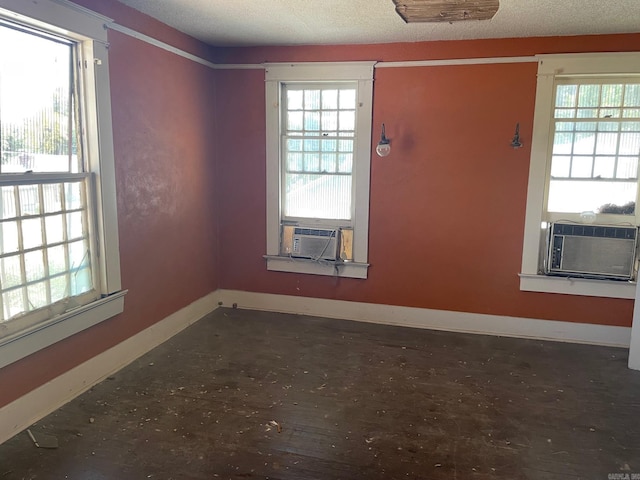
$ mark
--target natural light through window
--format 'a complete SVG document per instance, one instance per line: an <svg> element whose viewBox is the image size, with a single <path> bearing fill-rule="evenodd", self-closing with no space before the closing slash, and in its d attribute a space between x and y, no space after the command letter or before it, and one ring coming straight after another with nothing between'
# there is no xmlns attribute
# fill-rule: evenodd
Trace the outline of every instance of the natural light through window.
<svg viewBox="0 0 640 480"><path fill-rule="evenodd" d="M557 84L555 95L554 129L548 204L548 212L596 213L634 215L637 195L638 157L640 151L640 83L597 83L587 79L584 83L573 82Z"/></svg>
<svg viewBox="0 0 640 480"><path fill-rule="evenodd" d="M91 252L89 246L88 197L89 177L84 171L77 126L78 110L73 69L74 46L72 42L9 24L0 24L0 128L1 150L0 175L0 319L5 321L82 294L95 296Z"/></svg>
<svg viewBox="0 0 640 480"><path fill-rule="evenodd" d="M356 105L356 86L352 84L323 86L285 85L283 89L285 97L285 107L284 116L286 123L283 134L285 158L284 179L284 218L304 218L350 220L352 216L352 179Z"/></svg>

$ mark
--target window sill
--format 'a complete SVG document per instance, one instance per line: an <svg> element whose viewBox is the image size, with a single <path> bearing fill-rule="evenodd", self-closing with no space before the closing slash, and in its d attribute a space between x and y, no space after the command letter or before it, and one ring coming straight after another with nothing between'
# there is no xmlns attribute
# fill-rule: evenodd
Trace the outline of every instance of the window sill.
<svg viewBox="0 0 640 480"><path fill-rule="evenodd" d="M325 262L321 263L310 259L302 259L270 255L264 255L267 263L267 270L272 271L332 276L351 278L366 279L368 270L369 264L365 263L351 262Z"/></svg>
<svg viewBox="0 0 640 480"><path fill-rule="evenodd" d="M47 321L0 339L0 368L12 363L114 316L122 312L124 308L124 296L128 291L124 290L115 293L55 317Z"/></svg>
<svg viewBox="0 0 640 480"><path fill-rule="evenodd" d="M530 274L520 273L520 291L527 291L600 297L630 299L634 299L636 291L636 282L629 282L610 280L604 280L564 277L557 277L534 274Z"/></svg>

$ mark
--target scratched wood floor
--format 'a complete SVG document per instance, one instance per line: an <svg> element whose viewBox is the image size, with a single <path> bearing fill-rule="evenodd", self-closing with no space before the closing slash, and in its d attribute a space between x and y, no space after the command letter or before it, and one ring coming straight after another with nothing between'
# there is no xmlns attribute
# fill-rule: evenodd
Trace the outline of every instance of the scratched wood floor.
<svg viewBox="0 0 640 480"><path fill-rule="evenodd" d="M257 479L494 479L605 480L640 475L640 373L626 369L627 350L621 349L420 330L291 315L220 309L33 426L31 431L57 436L58 449L36 448L25 431L0 446L0 480L45 479Z"/></svg>

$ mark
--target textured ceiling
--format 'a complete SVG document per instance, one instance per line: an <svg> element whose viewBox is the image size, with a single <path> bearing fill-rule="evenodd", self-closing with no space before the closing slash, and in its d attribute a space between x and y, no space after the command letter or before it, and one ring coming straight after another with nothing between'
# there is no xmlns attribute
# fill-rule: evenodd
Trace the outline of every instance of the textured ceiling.
<svg viewBox="0 0 640 480"><path fill-rule="evenodd" d="M486 21L469 21L450 24L419 23L407 24L396 14L392 0L119 0L124 3L209 44L223 46L346 44L380 43L467 39L640 32L640 0L500 0L500 8L493 19Z"/></svg>

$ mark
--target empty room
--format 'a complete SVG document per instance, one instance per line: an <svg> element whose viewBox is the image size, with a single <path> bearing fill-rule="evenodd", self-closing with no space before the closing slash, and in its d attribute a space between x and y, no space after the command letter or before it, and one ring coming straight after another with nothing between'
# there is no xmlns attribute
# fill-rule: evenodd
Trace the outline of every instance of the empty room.
<svg viewBox="0 0 640 480"><path fill-rule="evenodd" d="M640 326L638 178L640 155L640 3L636 0L328 0L320 2L293 0L0 0L0 479L385 479L640 480Z"/></svg>

